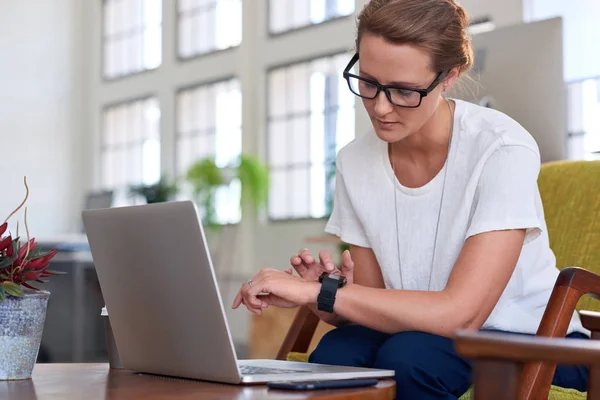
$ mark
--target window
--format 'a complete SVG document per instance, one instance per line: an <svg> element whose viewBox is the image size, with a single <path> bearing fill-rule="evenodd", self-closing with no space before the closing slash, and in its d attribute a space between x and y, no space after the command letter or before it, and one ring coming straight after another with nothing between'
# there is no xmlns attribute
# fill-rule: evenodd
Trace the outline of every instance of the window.
<svg viewBox="0 0 600 400"><path fill-rule="evenodd" d="M160 111L158 102L156 98L146 98L108 107L103 111L103 123L101 149L101 184L104 189L122 189L126 192L130 185L145 184L152 184L158 182L160 175Z"/></svg>
<svg viewBox="0 0 600 400"><path fill-rule="evenodd" d="M351 15L355 9L355 0L269 0L269 29L272 34L276 34L295 29L319 23L339 17Z"/></svg>
<svg viewBox="0 0 600 400"><path fill-rule="evenodd" d="M240 81L232 77L232 79L202 85L180 91L177 97L177 135L176 160L178 176L185 176L187 170L194 162L207 157L214 157L215 162L218 167L224 167L236 162L241 153L242 140L241 131L242 109L242 99ZM238 181L234 180L229 185L218 190L215 197L215 222L223 224L240 222L241 216L240 204L241 186Z"/></svg>
<svg viewBox="0 0 600 400"><path fill-rule="evenodd" d="M600 78L593 78L579 81L568 84L569 126L569 158L574 159L584 159L591 160L600 159Z"/></svg>
<svg viewBox="0 0 600 400"><path fill-rule="evenodd" d="M180 58L187 58L236 46L241 43L242 35L242 0L178 0L179 27L178 48Z"/></svg>
<svg viewBox="0 0 600 400"><path fill-rule="evenodd" d="M104 70L105 78L112 79L156 68L161 64L162 52L161 26L162 22L162 0L103 0L103 8L104 30L103 34Z"/></svg>
<svg viewBox="0 0 600 400"><path fill-rule="evenodd" d="M271 184L269 202L269 216L273 219L320 218L330 214L333 194L333 179L335 175L335 157L340 148L353 139L355 134L355 97L349 90L347 84L342 75L344 67L351 58L346 54L341 54L270 70L268 79L269 91L268 153Z"/></svg>

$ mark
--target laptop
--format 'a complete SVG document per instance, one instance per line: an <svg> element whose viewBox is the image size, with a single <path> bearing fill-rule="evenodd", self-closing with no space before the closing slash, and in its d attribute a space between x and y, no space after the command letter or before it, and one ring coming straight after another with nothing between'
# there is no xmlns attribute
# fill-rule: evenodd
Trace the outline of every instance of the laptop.
<svg viewBox="0 0 600 400"><path fill-rule="evenodd" d="M137 372L234 384L259 383L283 381L331 380L392 377L395 371L389 370L335 366L277 360L238 360L236 354L203 229L195 206L190 200L145 205L83 211L82 215L99 281L108 312L120 360L124 368Z"/></svg>

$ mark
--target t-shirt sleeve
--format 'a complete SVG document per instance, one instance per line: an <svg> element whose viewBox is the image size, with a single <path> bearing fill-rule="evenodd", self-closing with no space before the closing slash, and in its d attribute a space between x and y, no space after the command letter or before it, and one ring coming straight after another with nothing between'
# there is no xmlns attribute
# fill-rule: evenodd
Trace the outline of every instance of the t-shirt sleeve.
<svg viewBox="0 0 600 400"><path fill-rule="evenodd" d="M338 236L343 242L357 246L370 248L371 244L365 232L362 224L356 214L353 205L350 200L344 179L341 169L339 160L338 159L336 174L333 209L325 228L325 232Z"/></svg>
<svg viewBox="0 0 600 400"><path fill-rule="evenodd" d="M512 145L502 147L494 152L486 162L478 181L471 218L465 239L471 236L485 232L512 229L526 229L525 243L532 241L540 235L543 225L540 211L541 203L537 182L540 166L539 154L525 146Z"/></svg>

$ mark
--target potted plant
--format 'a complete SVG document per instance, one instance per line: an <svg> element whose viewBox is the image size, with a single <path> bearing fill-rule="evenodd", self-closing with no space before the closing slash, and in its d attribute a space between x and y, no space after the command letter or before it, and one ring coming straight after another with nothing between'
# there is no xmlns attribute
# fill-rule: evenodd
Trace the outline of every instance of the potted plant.
<svg viewBox="0 0 600 400"><path fill-rule="evenodd" d="M18 225L15 239L8 231L8 220L24 206L29 194L27 183L24 178L26 192L25 199L6 219L0 226L0 380L17 380L30 378L38 355L45 321L47 305L50 293L33 286L34 282L45 283L45 278L59 273L48 269L50 261L56 253L56 249L45 252L40 249L34 238L30 239L27 221L27 208L25 206L24 223L27 234L27 241L22 244L18 232Z"/></svg>
<svg viewBox="0 0 600 400"><path fill-rule="evenodd" d="M257 158L243 153L235 161L224 167L220 167L216 165L214 158L210 157L200 159L189 167L185 178L191 184L193 193L197 203L202 208L204 224L210 227L218 227L221 223L217 220L215 206L215 195L218 188L229 184L235 179L239 179L241 186L240 206L251 205L256 212L267 202L269 190L269 174L267 166Z"/></svg>
<svg viewBox="0 0 600 400"><path fill-rule="evenodd" d="M166 202L172 199L177 193L177 188L176 184L171 182L165 176L161 176L160 180L154 184L146 185L143 184L130 187L130 193L134 195L139 195L143 196L148 204L163 202Z"/></svg>

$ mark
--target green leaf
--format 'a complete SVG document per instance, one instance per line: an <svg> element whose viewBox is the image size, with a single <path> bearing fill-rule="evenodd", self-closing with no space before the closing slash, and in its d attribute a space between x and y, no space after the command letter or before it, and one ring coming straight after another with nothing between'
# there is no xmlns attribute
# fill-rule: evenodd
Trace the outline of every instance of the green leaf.
<svg viewBox="0 0 600 400"><path fill-rule="evenodd" d="M38 248L37 248L32 251L31 250L27 258L29 260L40 258L45 256L50 253L48 252L50 251L43 251L42 249Z"/></svg>
<svg viewBox="0 0 600 400"><path fill-rule="evenodd" d="M15 297L23 297L24 293L23 288L19 285L13 282L7 281L1 283L1 285L4 290L6 293Z"/></svg>
<svg viewBox="0 0 600 400"><path fill-rule="evenodd" d="M5 292L1 284L0 287L0 303L4 301L5 297Z"/></svg>
<svg viewBox="0 0 600 400"><path fill-rule="evenodd" d="M50 270L46 270L46 272L51 273L54 275L65 275L69 273L62 271L60 271Z"/></svg>
<svg viewBox="0 0 600 400"><path fill-rule="evenodd" d="M12 265L17 258L17 256L12 256L14 257L8 257L4 259L1 260L3 261L0 261L0 269L2 269Z"/></svg>

